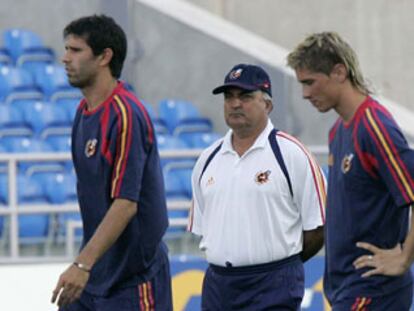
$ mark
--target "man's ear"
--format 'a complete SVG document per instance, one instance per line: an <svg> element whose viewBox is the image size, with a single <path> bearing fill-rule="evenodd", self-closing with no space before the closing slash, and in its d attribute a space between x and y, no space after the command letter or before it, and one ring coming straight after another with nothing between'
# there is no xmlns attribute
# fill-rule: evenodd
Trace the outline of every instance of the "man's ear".
<svg viewBox="0 0 414 311"><path fill-rule="evenodd" d="M266 108L268 112L269 115L270 113L273 109L273 102L270 100L265 100L266 106Z"/></svg>
<svg viewBox="0 0 414 311"><path fill-rule="evenodd" d="M341 64L339 63L333 66L330 76L339 82L344 82L348 77L348 71L344 64Z"/></svg>
<svg viewBox="0 0 414 311"><path fill-rule="evenodd" d="M111 62L113 55L113 50L110 48L105 48L101 54L100 56L101 58L101 65L104 66L109 65L110 61Z"/></svg>

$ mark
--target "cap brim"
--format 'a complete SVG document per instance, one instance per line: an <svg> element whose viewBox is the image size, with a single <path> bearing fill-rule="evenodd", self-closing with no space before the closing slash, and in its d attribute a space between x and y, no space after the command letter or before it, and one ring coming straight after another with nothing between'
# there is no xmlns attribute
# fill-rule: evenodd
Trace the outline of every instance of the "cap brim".
<svg viewBox="0 0 414 311"><path fill-rule="evenodd" d="M235 88L239 88L244 90L253 91L259 90L260 88L255 86L247 85L239 83L227 83L213 89L212 93L216 95L217 94L222 93L229 88L233 87Z"/></svg>

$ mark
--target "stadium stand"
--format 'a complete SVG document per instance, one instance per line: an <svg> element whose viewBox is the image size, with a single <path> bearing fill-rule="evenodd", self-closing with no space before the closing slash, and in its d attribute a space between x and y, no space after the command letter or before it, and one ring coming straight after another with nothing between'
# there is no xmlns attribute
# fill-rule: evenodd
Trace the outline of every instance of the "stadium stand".
<svg viewBox="0 0 414 311"><path fill-rule="evenodd" d="M57 152L69 153L71 148L71 127L81 96L79 90L70 86L64 67L56 62L54 51L45 46L41 38L33 32L22 29L9 29L3 32L3 42L4 48L0 48L0 153L23 155ZM47 251L52 244L59 245L66 241L68 220L80 221L80 214L67 207L61 211L35 213L37 206L44 208L77 205L76 188L76 179L71 161L18 161L16 183L17 204L21 207L33 207L34 214L18 214L18 237L20 246L41 245ZM219 135L212 132L212 121L202 116L193 103L182 100L167 99L160 102L156 109L148 103L143 102L155 127L157 141L160 151L186 151L192 148L202 148ZM162 159L167 201L175 203L175 208L169 210L170 219L185 221L188 215L186 203L191 199L191 172L196 158L179 156ZM0 166L0 206L7 208L9 201L7 163L2 162ZM185 226L181 225L170 228L166 237L183 234ZM10 217L0 215L0 239L5 236L6 220ZM78 227L75 231L75 239L79 242L82 236L82 229ZM133 92L133 87L125 81Z"/></svg>
<svg viewBox="0 0 414 311"><path fill-rule="evenodd" d="M73 122L77 109L81 99L80 97L68 98L64 98L64 97L51 102L58 106L63 108L66 112L68 116L68 121Z"/></svg>
<svg viewBox="0 0 414 311"><path fill-rule="evenodd" d="M166 125L168 129L170 134L178 135L180 133L186 131L212 131L212 122L207 118L203 117L195 106L191 102L180 100L166 99L161 101L160 100L158 107L159 117Z"/></svg>
<svg viewBox="0 0 414 311"><path fill-rule="evenodd" d="M38 101L27 101L18 106L22 112L25 121L31 128L35 137L44 139L51 135L71 134L71 126L72 120L70 120L68 115L64 108L50 102Z"/></svg>
<svg viewBox="0 0 414 311"><path fill-rule="evenodd" d="M76 184L76 175L72 172L66 172L62 173L44 173L39 176L47 200L52 204L56 204L77 203ZM65 241L66 231L66 225L69 220L81 221L81 218L79 212L62 212L57 214L54 236L57 243L61 243ZM78 242L81 238L83 233L81 229L78 229L74 232Z"/></svg>
<svg viewBox="0 0 414 311"><path fill-rule="evenodd" d="M69 84L65 69L62 65L56 64L49 64L43 67L41 66L37 67L34 73L34 78L36 83L42 91L47 99L53 102L55 102L63 98L77 98L77 99L81 97L80 91Z"/></svg>
<svg viewBox="0 0 414 311"><path fill-rule="evenodd" d="M146 102L141 100L142 105L143 104L147 111L150 117L154 127L156 135L157 134L167 134L170 132L169 131L166 124L165 124L164 120L160 119L154 108L149 104Z"/></svg>
<svg viewBox="0 0 414 311"><path fill-rule="evenodd" d="M174 171L170 171L166 173L164 171L164 178L165 190L166 198L167 202L180 202L189 200L185 187L180 178ZM168 210L168 216L170 220L184 218L188 218L188 211L184 208L177 208L179 209ZM174 237L178 232L178 234L185 231L185 228L181 227L169 227L167 230L167 238Z"/></svg>
<svg viewBox="0 0 414 311"><path fill-rule="evenodd" d="M2 206L2 207L8 204L8 174L4 172L0 172L0 206Z"/></svg>
<svg viewBox="0 0 414 311"><path fill-rule="evenodd" d="M38 244L42 243L45 247L49 239L50 241L51 218L49 214L33 214L31 215L25 215L19 216L19 232L20 242L23 244ZM36 178L22 174L17 175L17 183L18 203L22 205L27 204L46 204L47 200L41 184Z"/></svg>
<svg viewBox="0 0 414 311"><path fill-rule="evenodd" d="M11 28L3 31L3 41L4 47L8 52L12 59L14 64L19 65L27 61L42 60L54 61L55 55L54 51L50 48L44 45L43 41L39 35L30 30L17 28Z"/></svg>
<svg viewBox="0 0 414 311"><path fill-rule="evenodd" d="M45 141L33 138L21 137L16 137L11 136L2 138L2 144L8 153L34 153L53 152L52 147ZM18 163L18 168L20 172L30 175L36 172L43 171L64 171L63 165L58 162L51 161L45 162L28 161Z"/></svg>
<svg viewBox="0 0 414 311"><path fill-rule="evenodd" d="M195 148L202 149L206 148L223 136L218 133L214 132L182 132L184 133L180 133L179 138L185 142L191 148Z"/></svg>
<svg viewBox="0 0 414 311"><path fill-rule="evenodd" d="M12 106L0 105L0 142L2 137L11 136L19 136L28 137L32 136L33 132L29 125L25 122L23 115L20 110L16 107Z"/></svg>
<svg viewBox="0 0 414 311"><path fill-rule="evenodd" d="M5 48L0 47L0 65L13 65L12 60L8 52Z"/></svg>
<svg viewBox="0 0 414 311"><path fill-rule="evenodd" d="M43 93L39 90L34 81L31 75L26 71L24 69L11 66L0 66L0 101L3 101L6 105L22 99L36 99L40 100L43 99Z"/></svg>

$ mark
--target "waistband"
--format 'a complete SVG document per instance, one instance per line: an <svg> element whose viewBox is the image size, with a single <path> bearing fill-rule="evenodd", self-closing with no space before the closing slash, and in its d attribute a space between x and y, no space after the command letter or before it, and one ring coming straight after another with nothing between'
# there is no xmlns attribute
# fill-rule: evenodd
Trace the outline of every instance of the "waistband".
<svg viewBox="0 0 414 311"><path fill-rule="evenodd" d="M284 267L294 263L302 263L301 259L299 254L296 254L289 257L276 261L256 265L252 265L236 267L227 266L225 267L212 264L209 264L209 267L215 272L219 274L223 274L227 275L234 274L245 274L256 273L267 272L277 270Z"/></svg>

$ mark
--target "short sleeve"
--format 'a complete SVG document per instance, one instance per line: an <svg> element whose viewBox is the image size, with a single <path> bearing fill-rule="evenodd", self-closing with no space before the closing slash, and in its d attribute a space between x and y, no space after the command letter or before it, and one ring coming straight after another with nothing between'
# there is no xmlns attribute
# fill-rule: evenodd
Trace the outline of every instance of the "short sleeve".
<svg viewBox="0 0 414 311"><path fill-rule="evenodd" d="M322 170L310 152L306 149L304 145L295 138L283 133L281 138L278 134L278 140L288 173L291 180L293 192L293 200L299 210L304 231L312 230L324 225L325 217L326 191L326 180Z"/></svg>
<svg viewBox="0 0 414 311"><path fill-rule="evenodd" d="M362 120L363 124L358 134L362 151L370 157L365 157L370 162L370 166L375 168L376 172L389 190L397 206L405 206L414 202L414 151L410 149L406 140L398 126L392 117L384 108L371 107L366 109Z"/></svg>
<svg viewBox="0 0 414 311"><path fill-rule="evenodd" d="M204 208L201 190L200 183L200 179L204 163L203 158L204 158L202 154L197 161L195 165L193 170L191 179L192 187L192 205L190 211L187 230L197 235L202 235L202 217Z"/></svg>
<svg viewBox="0 0 414 311"><path fill-rule="evenodd" d="M115 120L109 134L113 156L113 167L111 187L111 197L128 199L134 201L139 201L139 197L143 175L148 155L149 146L154 142L153 137L149 137L150 132L148 127L152 126L146 119L143 111L138 108L134 109L129 102L116 98L112 107Z"/></svg>

